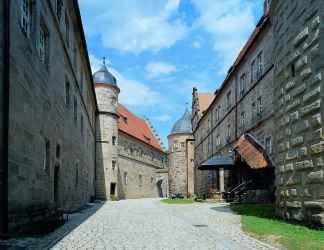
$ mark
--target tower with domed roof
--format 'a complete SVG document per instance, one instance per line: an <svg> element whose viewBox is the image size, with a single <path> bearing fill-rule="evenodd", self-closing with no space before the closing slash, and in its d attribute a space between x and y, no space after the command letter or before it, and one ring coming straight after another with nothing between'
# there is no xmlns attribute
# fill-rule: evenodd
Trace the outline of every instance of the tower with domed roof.
<svg viewBox="0 0 324 250"><path fill-rule="evenodd" d="M184 196L189 197L194 194L194 142L192 130L192 125L191 120L192 116L187 107L183 115L174 125L169 136L168 135L169 153L168 157L169 161L169 192L171 196L178 194L182 194Z"/></svg>
<svg viewBox="0 0 324 250"><path fill-rule="evenodd" d="M96 136L96 197L99 199L108 199L112 196L117 196L118 188L116 183L118 183L117 179L118 177L117 171L118 163L118 122L119 116L117 112L118 102L118 96L120 92L116 79L108 70L105 63L105 59L103 59L103 63L98 71L93 74L93 78L95 86L95 91L98 104L98 108Z"/></svg>

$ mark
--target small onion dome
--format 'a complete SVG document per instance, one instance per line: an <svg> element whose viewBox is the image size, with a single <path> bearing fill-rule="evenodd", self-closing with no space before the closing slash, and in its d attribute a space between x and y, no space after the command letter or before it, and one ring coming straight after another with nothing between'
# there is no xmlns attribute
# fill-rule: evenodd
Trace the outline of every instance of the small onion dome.
<svg viewBox="0 0 324 250"><path fill-rule="evenodd" d="M117 83L116 79L108 70L105 64L105 62L104 61L101 67L98 71L93 74L93 79L95 84L107 84L112 85L117 87Z"/></svg>
<svg viewBox="0 0 324 250"><path fill-rule="evenodd" d="M191 122L192 116L188 109L186 108L184 115L174 124L173 129L172 127L171 135L176 134L191 134L192 132L192 124Z"/></svg>

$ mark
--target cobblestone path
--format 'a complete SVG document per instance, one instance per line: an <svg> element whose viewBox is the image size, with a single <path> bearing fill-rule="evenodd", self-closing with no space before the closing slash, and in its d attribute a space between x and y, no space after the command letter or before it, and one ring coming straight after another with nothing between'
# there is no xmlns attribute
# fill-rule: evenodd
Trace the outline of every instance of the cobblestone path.
<svg viewBox="0 0 324 250"><path fill-rule="evenodd" d="M87 209L81 213L73 215L70 221L55 232L47 236L40 239L31 238L20 242L21 246L28 245L28 249L51 249L58 250L65 249L67 250L74 249L140 250L144 249L149 250L202 250L207 249L220 250L277 249L243 234L240 229L240 220L239 216L233 214L227 206L207 203L197 203L190 205L169 205L163 204L157 199L142 199L140 200L128 200L116 202L108 202L104 204L98 209L97 205Z"/></svg>

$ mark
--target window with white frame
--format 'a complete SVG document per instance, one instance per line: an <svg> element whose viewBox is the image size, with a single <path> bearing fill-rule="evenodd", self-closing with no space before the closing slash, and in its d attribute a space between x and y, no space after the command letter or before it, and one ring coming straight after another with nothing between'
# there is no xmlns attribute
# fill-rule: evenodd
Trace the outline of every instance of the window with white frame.
<svg viewBox="0 0 324 250"><path fill-rule="evenodd" d="M32 4L31 0L21 0L21 28L24 34L28 37L30 37L32 22Z"/></svg>
<svg viewBox="0 0 324 250"><path fill-rule="evenodd" d="M231 107L231 92L230 90L227 94L227 100L226 98L227 104L227 109L230 109Z"/></svg>
<svg viewBox="0 0 324 250"><path fill-rule="evenodd" d="M256 79L256 63L254 59L251 64L251 82L253 83Z"/></svg>
<svg viewBox="0 0 324 250"><path fill-rule="evenodd" d="M263 110L263 101L261 95L259 98L258 96L257 103L257 112L259 116L262 114Z"/></svg>
<svg viewBox="0 0 324 250"><path fill-rule="evenodd" d="M272 154L272 137L270 136L268 137L266 137L265 140L265 148L267 152L267 153Z"/></svg>
<svg viewBox="0 0 324 250"><path fill-rule="evenodd" d="M49 38L48 30L46 26L43 21L41 21L39 33L38 49L39 53L40 61L45 64L47 64L48 56L48 36Z"/></svg>
<svg viewBox="0 0 324 250"><path fill-rule="evenodd" d="M239 86L239 92L241 97L244 96L246 89L246 74L244 74L246 73L242 74L240 79Z"/></svg>
<svg viewBox="0 0 324 250"><path fill-rule="evenodd" d="M257 79L260 79L262 77L263 71L263 53L262 51L258 54L257 59Z"/></svg>

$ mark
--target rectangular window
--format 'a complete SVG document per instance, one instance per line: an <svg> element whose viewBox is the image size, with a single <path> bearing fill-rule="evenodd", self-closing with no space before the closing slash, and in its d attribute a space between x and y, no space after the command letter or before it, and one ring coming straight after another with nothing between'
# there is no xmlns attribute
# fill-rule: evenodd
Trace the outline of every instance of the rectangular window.
<svg viewBox="0 0 324 250"><path fill-rule="evenodd" d="M69 47L70 35L70 27L68 15L66 13L65 18L65 38L67 46Z"/></svg>
<svg viewBox="0 0 324 250"><path fill-rule="evenodd" d="M241 113L241 127L244 128L245 128L246 119L246 115L244 111L242 112Z"/></svg>
<svg viewBox="0 0 324 250"><path fill-rule="evenodd" d="M61 152L61 148L59 144L57 144L56 149L56 158L59 159L60 159Z"/></svg>
<svg viewBox="0 0 324 250"><path fill-rule="evenodd" d="M56 0L56 14L59 21L61 20L63 5L63 0Z"/></svg>
<svg viewBox="0 0 324 250"><path fill-rule="evenodd" d="M266 151L270 154L272 154L272 140L271 136L270 136L266 138L265 141L265 147Z"/></svg>
<svg viewBox="0 0 324 250"><path fill-rule="evenodd" d="M70 83L67 81L66 80L65 89L66 93L64 94L66 94L65 101L67 107L69 107L70 103Z"/></svg>
<svg viewBox="0 0 324 250"><path fill-rule="evenodd" d="M256 68L256 64L254 59L251 64L251 82L253 83L256 79L255 80Z"/></svg>
<svg viewBox="0 0 324 250"><path fill-rule="evenodd" d="M31 0L21 0L21 28L26 37L30 37L31 28L32 22L32 11Z"/></svg>
<svg viewBox="0 0 324 250"><path fill-rule="evenodd" d="M39 40L38 44L38 48L40 60L42 63L47 64L48 56L48 36L49 36L47 27L46 26L43 22L41 22L40 27Z"/></svg>
<svg viewBox="0 0 324 250"><path fill-rule="evenodd" d="M75 96L74 97L74 119L75 125L77 122L77 100Z"/></svg>
<svg viewBox="0 0 324 250"><path fill-rule="evenodd" d="M220 139L220 135L217 135L216 138L216 145L219 146L220 146L221 143Z"/></svg>
<svg viewBox="0 0 324 250"><path fill-rule="evenodd" d="M257 101L258 100L257 104L258 102L257 111L258 114L260 117L263 111L263 106L262 97L260 97L262 96L258 97Z"/></svg>
<svg viewBox="0 0 324 250"><path fill-rule="evenodd" d="M139 186L142 187L143 181L142 175L139 175Z"/></svg>
<svg viewBox="0 0 324 250"><path fill-rule="evenodd" d="M229 123L227 126L227 140L230 140L231 132L231 126Z"/></svg>
<svg viewBox="0 0 324 250"><path fill-rule="evenodd" d="M45 139L44 157L43 169L46 171L48 171L50 168L50 141L47 139Z"/></svg>
<svg viewBox="0 0 324 250"><path fill-rule="evenodd" d="M127 185L128 183L128 177L127 172L124 172L124 184Z"/></svg>
<svg viewBox="0 0 324 250"><path fill-rule="evenodd" d="M231 107L231 92L230 90L227 94L227 109L229 110Z"/></svg>
<svg viewBox="0 0 324 250"><path fill-rule="evenodd" d="M77 162L75 165L75 187L77 187L79 182L79 165Z"/></svg>
<svg viewBox="0 0 324 250"><path fill-rule="evenodd" d="M262 77L263 71L263 53L262 51L258 54L257 59L257 79L260 79Z"/></svg>
<svg viewBox="0 0 324 250"><path fill-rule="evenodd" d="M113 160L112 163L112 170L115 170L116 166L116 161Z"/></svg>
<svg viewBox="0 0 324 250"><path fill-rule="evenodd" d="M112 145L115 146L116 144L116 136L112 136Z"/></svg>
<svg viewBox="0 0 324 250"><path fill-rule="evenodd" d="M240 77L239 92L241 97L244 96L246 88L246 74L244 74L246 73L242 74L241 79Z"/></svg>

